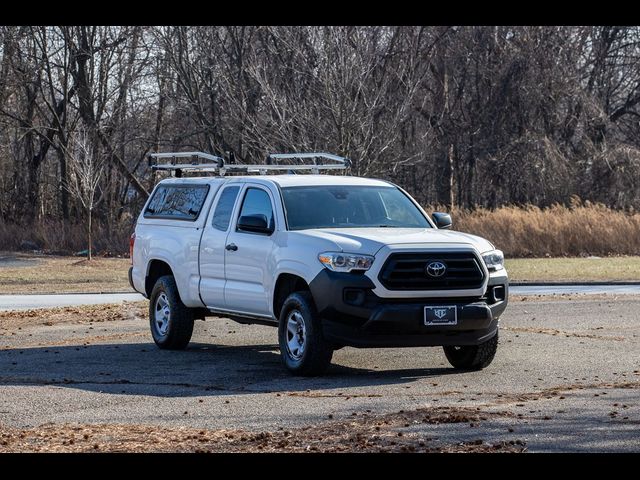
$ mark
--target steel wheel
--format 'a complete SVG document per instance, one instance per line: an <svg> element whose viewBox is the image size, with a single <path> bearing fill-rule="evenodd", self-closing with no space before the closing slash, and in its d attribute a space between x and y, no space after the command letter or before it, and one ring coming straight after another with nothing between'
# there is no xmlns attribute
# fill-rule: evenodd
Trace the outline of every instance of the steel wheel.
<svg viewBox="0 0 640 480"><path fill-rule="evenodd" d="M325 340L323 334L321 320L317 312L310 292L306 291L290 293L281 309L278 327L278 340L282 361L287 369L293 374L307 376L320 375L326 370L330 363L333 352L332 345Z"/></svg>
<svg viewBox="0 0 640 480"><path fill-rule="evenodd" d="M170 321L171 313L169 302L167 296L164 292L157 296L154 311L155 311L154 316L155 325L157 330L160 335L165 336L168 330Z"/></svg>
<svg viewBox="0 0 640 480"><path fill-rule="evenodd" d="M287 317L287 334L286 341L287 351L293 360L300 360L303 356L306 344L306 329L304 319L300 311L293 309L295 310L290 311Z"/></svg>

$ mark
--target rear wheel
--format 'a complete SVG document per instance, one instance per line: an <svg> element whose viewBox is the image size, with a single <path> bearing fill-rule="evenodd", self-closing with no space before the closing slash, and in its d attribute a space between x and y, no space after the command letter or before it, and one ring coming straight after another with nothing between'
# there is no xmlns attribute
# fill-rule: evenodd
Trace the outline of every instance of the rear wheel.
<svg viewBox="0 0 640 480"><path fill-rule="evenodd" d="M479 370L485 368L490 365L494 358L497 351L498 341L498 333L489 340L478 345L466 346L444 346L444 352L448 360L453 367L457 369L472 370Z"/></svg>
<svg viewBox="0 0 640 480"><path fill-rule="evenodd" d="M303 291L290 294L285 301L280 314L278 334L281 357L286 368L293 374L305 376L313 376L322 374L330 364L333 353L332 345L323 338L320 320L315 308L311 294Z"/></svg>
<svg viewBox="0 0 640 480"><path fill-rule="evenodd" d="M150 328L154 341L159 348L177 350L186 348L192 336L194 321L193 311L182 303L177 288L174 277L170 275L159 277L151 293L149 308Z"/></svg>

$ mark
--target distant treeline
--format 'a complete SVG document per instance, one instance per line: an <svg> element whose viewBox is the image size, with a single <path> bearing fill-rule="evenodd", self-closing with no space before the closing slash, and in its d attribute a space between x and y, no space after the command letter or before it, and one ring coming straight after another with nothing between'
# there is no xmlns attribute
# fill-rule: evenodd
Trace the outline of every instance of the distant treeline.
<svg viewBox="0 0 640 480"><path fill-rule="evenodd" d="M404 186L424 204L442 204L455 208L496 208L506 204L567 205L573 195L617 209L638 209L640 199L640 27L350 27L92 27L0 26L0 218L6 223L34 226L81 222L90 208L102 236L127 229L156 180L146 166L145 155L154 151L203 150L243 163L261 163L269 152L326 151L352 158L352 174L389 179ZM95 184L93 196L85 191Z"/></svg>

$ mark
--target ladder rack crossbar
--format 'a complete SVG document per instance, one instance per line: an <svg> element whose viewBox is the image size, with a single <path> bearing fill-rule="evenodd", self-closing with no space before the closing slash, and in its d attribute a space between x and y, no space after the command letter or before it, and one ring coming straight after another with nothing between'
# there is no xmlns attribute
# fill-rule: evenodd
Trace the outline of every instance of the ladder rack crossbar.
<svg viewBox="0 0 640 480"><path fill-rule="evenodd" d="M350 160L340 156L326 153L306 153L270 154L267 158L267 164L226 164L223 158L203 152L169 152L165 153L154 153L149 155L149 165L154 170L173 171L181 175L182 171L199 172L211 172L221 175L228 173L255 173L263 175L270 171L310 171L317 174L322 170L344 170L350 166ZM271 162L288 159L314 159L313 164L276 164ZM317 162L318 157L334 161L339 163L323 164ZM178 163L178 159L190 159L191 163ZM159 163L163 160L168 160L168 163Z"/></svg>
<svg viewBox="0 0 640 480"><path fill-rule="evenodd" d="M347 164L349 161L345 158L337 155L326 153L288 153L286 154L270 154L269 158L278 160L281 159L292 159L319 158L323 158L339 162L342 164Z"/></svg>

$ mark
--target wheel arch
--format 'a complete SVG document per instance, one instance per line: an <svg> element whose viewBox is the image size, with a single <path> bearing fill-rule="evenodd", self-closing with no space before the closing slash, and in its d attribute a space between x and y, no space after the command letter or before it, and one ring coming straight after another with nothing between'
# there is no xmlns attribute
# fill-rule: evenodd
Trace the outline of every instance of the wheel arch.
<svg viewBox="0 0 640 480"><path fill-rule="evenodd" d="M279 318L281 309L287 297L292 293L298 291L306 291L310 292L310 288L308 283L303 277L296 273L286 272L282 272L278 276L274 285L272 300L272 305L274 317L277 319Z"/></svg>
<svg viewBox="0 0 640 480"><path fill-rule="evenodd" d="M145 292L148 298L150 298L153 287L159 278L165 275L171 275L175 278L172 267L165 259L153 258L148 263L145 278Z"/></svg>

